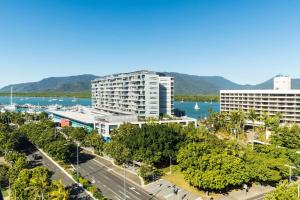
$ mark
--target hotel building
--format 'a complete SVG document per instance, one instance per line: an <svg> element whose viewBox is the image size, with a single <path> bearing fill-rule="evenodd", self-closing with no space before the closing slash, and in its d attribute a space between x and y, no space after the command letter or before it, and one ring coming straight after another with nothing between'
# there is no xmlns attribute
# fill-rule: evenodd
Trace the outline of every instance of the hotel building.
<svg viewBox="0 0 300 200"><path fill-rule="evenodd" d="M174 100L174 81L172 77L166 77L151 71L135 71L137 72L115 74L102 77L92 81L92 108L108 113L126 115L136 115L140 117L159 117L160 114L165 114L172 115L174 112L173 98Z"/></svg>
<svg viewBox="0 0 300 200"><path fill-rule="evenodd" d="M284 76L280 76L274 78L273 86L274 85L273 90L220 90L220 108L221 112L230 112L234 110L242 110L246 112L253 108L259 116L266 112L271 116L273 116L277 113L281 113L282 117L281 121L284 123L300 123L300 90L291 90L291 78Z"/></svg>
<svg viewBox="0 0 300 200"><path fill-rule="evenodd" d="M191 123L195 126L197 126L197 120L189 117L177 117L173 116L174 112L174 78L165 76L163 74L150 71L143 70L134 72L115 74L102 77L92 81L92 107L93 111L96 115L94 118L94 127L98 129L99 133L106 138L110 137L110 132L114 129L125 123L130 123L141 127L147 121L146 119L150 117L156 118L155 123L161 124L178 123L183 125L187 125Z"/></svg>

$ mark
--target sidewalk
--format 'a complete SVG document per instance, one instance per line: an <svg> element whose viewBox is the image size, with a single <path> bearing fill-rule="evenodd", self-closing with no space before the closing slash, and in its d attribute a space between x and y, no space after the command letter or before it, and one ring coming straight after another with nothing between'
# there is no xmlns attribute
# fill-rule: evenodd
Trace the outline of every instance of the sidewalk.
<svg viewBox="0 0 300 200"><path fill-rule="evenodd" d="M174 187L173 188L174 184L166 180L162 179L159 180L154 182L153 182L147 185L145 185L144 189L150 193L161 199L172 200L177 200L175 199L182 200L202 200L202 198L197 196L192 193L185 190L176 186ZM173 192L176 191L178 192Z"/></svg>
<svg viewBox="0 0 300 200"><path fill-rule="evenodd" d="M246 194L246 190L236 190L231 192L227 195L223 195L219 197L214 198L214 200L249 200L263 199L264 194L265 194L273 190L274 188L270 186L265 186L255 185L251 187L247 193Z"/></svg>

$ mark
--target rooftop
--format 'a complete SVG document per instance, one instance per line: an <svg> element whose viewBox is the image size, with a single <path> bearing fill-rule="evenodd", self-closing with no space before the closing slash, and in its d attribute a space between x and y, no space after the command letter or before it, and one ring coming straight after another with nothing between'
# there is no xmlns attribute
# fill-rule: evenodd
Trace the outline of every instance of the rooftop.
<svg viewBox="0 0 300 200"><path fill-rule="evenodd" d="M271 89L273 90L268 89L264 90L257 90L253 89L255 90L220 90L220 93L254 93L252 94L257 93L274 94L300 94L300 90L292 90L294 89L288 90L277 90Z"/></svg>

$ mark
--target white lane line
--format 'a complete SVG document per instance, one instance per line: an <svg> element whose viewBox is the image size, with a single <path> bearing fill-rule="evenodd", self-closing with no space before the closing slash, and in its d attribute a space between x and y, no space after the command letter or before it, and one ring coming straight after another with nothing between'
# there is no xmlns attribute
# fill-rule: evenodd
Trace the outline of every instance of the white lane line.
<svg viewBox="0 0 300 200"><path fill-rule="evenodd" d="M131 187L128 189L130 189L135 192L135 193L140 195L141 194L137 191L136 191L135 187Z"/></svg>
<svg viewBox="0 0 300 200"><path fill-rule="evenodd" d="M118 190L123 196L124 196L124 193L122 191ZM126 198L130 199L130 198L126 193Z"/></svg>
<svg viewBox="0 0 300 200"><path fill-rule="evenodd" d="M111 191L113 194L121 199L123 198L119 196L120 195L115 192L110 188L103 184L103 188L104 187Z"/></svg>
<svg viewBox="0 0 300 200"><path fill-rule="evenodd" d="M124 177L119 174L119 173L116 172L112 169L103 164L99 161L95 159L93 159L89 161L93 161L95 162L94 164L103 166L103 167L107 169L107 171L110 171L111 175L113 175L119 178L122 177ZM140 192L143 192L141 193L139 194L141 195L146 195L148 198L149 194L145 191L143 190L141 186L140 186L136 183L129 179L127 179L128 184L130 184L130 183L137 186L139 189L140 187ZM136 196L132 193L133 196L137 197L138 200L140 198Z"/></svg>
<svg viewBox="0 0 300 200"><path fill-rule="evenodd" d="M172 193L169 194L163 197L167 199L174 195L173 191Z"/></svg>

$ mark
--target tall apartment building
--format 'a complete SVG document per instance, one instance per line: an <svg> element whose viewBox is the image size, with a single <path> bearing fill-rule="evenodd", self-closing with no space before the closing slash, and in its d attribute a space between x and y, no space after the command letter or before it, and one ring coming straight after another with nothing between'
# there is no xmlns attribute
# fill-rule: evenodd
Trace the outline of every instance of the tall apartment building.
<svg viewBox="0 0 300 200"><path fill-rule="evenodd" d="M173 82L173 78L161 76L154 72L144 70L135 72L115 74L102 77L92 81L92 108L108 113L127 115L136 115L140 117L157 117L161 114L173 114L173 98L174 91Z"/></svg>
<svg viewBox="0 0 300 200"><path fill-rule="evenodd" d="M291 81L290 77L285 77L281 76L274 78L274 90L220 90L220 108L221 112L229 112L240 109L246 112L250 109L254 109L257 114L261 115L265 112L272 116L278 113L282 113L282 123L300 123L300 90L291 90Z"/></svg>
<svg viewBox="0 0 300 200"><path fill-rule="evenodd" d="M174 78L172 77L159 76L159 98L160 110L160 114L174 115Z"/></svg>

